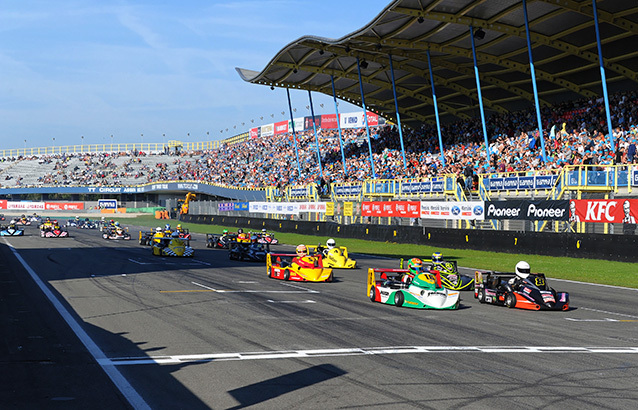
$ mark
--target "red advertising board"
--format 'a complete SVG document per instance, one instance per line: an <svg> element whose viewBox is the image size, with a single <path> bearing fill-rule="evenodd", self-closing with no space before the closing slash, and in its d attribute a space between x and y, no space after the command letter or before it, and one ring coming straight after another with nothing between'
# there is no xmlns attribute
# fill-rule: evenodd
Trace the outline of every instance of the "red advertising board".
<svg viewBox="0 0 638 410"><path fill-rule="evenodd" d="M370 126L378 126L378 115L374 113L370 112L367 112L367 118L369 127Z"/></svg>
<svg viewBox="0 0 638 410"><path fill-rule="evenodd" d="M45 202L45 209L48 210L84 210L84 202Z"/></svg>
<svg viewBox="0 0 638 410"><path fill-rule="evenodd" d="M615 199L613 200L574 200L570 201L570 209L569 222L575 222L613 223L631 223L635 224L638 219L638 199Z"/></svg>
<svg viewBox="0 0 638 410"><path fill-rule="evenodd" d="M320 123L322 129L336 129L338 125L337 120L336 114L330 114L328 115L321 115L321 119Z"/></svg>
<svg viewBox="0 0 638 410"><path fill-rule="evenodd" d="M274 134L277 135L284 134L288 132L288 121L282 121L274 124L275 130L274 129Z"/></svg>
<svg viewBox="0 0 638 410"><path fill-rule="evenodd" d="M420 215L420 202L416 201L379 201L375 202L362 202L362 216L393 217L403 217L418 218Z"/></svg>
<svg viewBox="0 0 638 410"><path fill-rule="evenodd" d="M7 209L7 201L5 200L0 200L0 209Z"/></svg>
<svg viewBox="0 0 638 410"><path fill-rule="evenodd" d="M251 128L249 131L249 137L252 139L258 138L259 128L255 127L256 128Z"/></svg>

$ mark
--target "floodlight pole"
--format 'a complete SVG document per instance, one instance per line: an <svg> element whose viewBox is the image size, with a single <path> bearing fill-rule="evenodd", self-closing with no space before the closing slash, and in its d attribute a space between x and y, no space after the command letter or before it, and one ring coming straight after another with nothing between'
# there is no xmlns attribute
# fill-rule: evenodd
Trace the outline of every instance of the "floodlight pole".
<svg viewBox="0 0 638 410"><path fill-rule="evenodd" d="M530 33L527 6L527 0L523 0L523 7L525 23L527 42L531 76L532 78L533 92L535 101L536 111L542 154L543 161L547 162L542 122L541 115L541 106L540 108L535 71L535 67L534 67Z"/></svg>
<svg viewBox="0 0 638 410"><path fill-rule="evenodd" d="M474 38L474 30L472 25L470 25L470 35L473 58L475 75L477 86L477 91L483 131L486 148L486 153L487 155L486 160L488 166L490 163L490 156L488 139L485 116L484 111L482 99L481 88L479 76L479 72L477 63L476 50Z"/></svg>
<svg viewBox="0 0 638 410"><path fill-rule="evenodd" d="M320 153L318 136L316 126L314 111L312 99L310 90L308 90L308 93L310 105L312 120L314 132L316 143L316 147L318 159L319 168L320 174L320 178L323 179L323 174L322 170L321 157Z"/></svg>
<svg viewBox="0 0 638 410"><path fill-rule="evenodd" d="M359 57L356 57L360 90L361 97L365 123L368 142L370 159L371 166L371 170L373 179L376 179L376 174L374 164L372 151L371 146L370 131L367 116L367 109L366 107L364 93L362 79Z"/></svg>
<svg viewBox="0 0 638 410"><path fill-rule="evenodd" d="M339 115L338 106L333 75L331 75L331 79L333 98L335 106L336 118L337 125L339 138L339 141L341 152L343 167L344 178L348 177L347 176L347 171L345 157L343 147L342 137L342 133L340 125L340 119Z"/></svg>
<svg viewBox="0 0 638 410"><path fill-rule="evenodd" d="M291 119L291 123L293 135L293 139L296 157L297 166L298 170L298 179L301 179L301 173L300 164L297 145L295 128L294 125L294 121L290 95L289 88L286 88L289 108L290 115Z"/></svg>
<svg viewBox="0 0 638 410"><path fill-rule="evenodd" d="M397 94L396 90L395 77L393 68L393 64L392 55L388 54L389 58L390 70L391 74L392 86L394 98L396 112L397 124L399 132L400 141L403 160L404 168L407 172L407 165L405 153L404 143L401 122L399 110Z"/></svg>
<svg viewBox="0 0 638 410"><path fill-rule="evenodd" d="M431 60L430 50L428 49L427 51L428 67L430 75L431 89L432 87L433 102L435 113L436 122L437 128L441 160L442 166L445 166L444 148L443 148L441 128L438 108L436 95Z"/></svg>
<svg viewBox="0 0 638 410"><path fill-rule="evenodd" d="M601 77L605 107L608 128L609 136L610 147L612 152L615 152L614 142L613 135L613 130L610 113L610 109L609 100L606 81L606 76L604 66L601 43L598 20L596 0L592 0L597 44Z"/></svg>

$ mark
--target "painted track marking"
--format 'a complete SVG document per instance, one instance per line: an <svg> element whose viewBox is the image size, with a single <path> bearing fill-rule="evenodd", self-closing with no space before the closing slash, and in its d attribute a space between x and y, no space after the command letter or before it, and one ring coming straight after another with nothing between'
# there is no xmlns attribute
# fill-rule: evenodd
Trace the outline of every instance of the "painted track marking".
<svg viewBox="0 0 638 410"><path fill-rule="evenodd" d="M539 354L555 353L594 354L638 354L638 347L599 347L539 346L397 346L393 347L347 348L271 351L203 354L187 355L176 355L149 357L124 357L105 359L105 365L121 366L130 365L166 364L197 362L230 361L276 359L351 356L406 354L470 353Z"/></svg>
<svg viewBox="0 0 638 410"><path fill-rule="evenodd" d="M208 291L220 293L274 293L281 294L304 293L318 293L320 292L293 285L292 287L300 289L301 290L243 290L221 289L215 289L211 287L195 282L191 282L193 285L201 287ZM283 285L288 285L287 283Z"/></svg>
<svg viewBox="0 0 638 410"><path fill-rule="evenodd" d="M290 301L276 301L269 299L268 298L267 302L272 303L294 304L297 303L303 304L312 303L316 303L316 301L312 300L308 300Z"/></svg>
<svg viewBox="0 0 638 410"><path fill-rule="evenodd" d="M578 309L579 309L596 312L600 313L609 314L625 317L633 318L638 320L638 316L631 315L614 312L607 311L596 309L584 307L578 307Z"/></svg>

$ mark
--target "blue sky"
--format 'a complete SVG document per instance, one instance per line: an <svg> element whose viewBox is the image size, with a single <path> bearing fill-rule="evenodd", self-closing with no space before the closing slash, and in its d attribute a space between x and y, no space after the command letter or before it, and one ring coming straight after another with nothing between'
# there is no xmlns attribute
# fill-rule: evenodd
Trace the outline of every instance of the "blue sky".
<svg viewBox="0 0 638 410"><path fill-rule="evenodd" d="M253 119L257 123L275 113L275 120L289 118L285 91L246 83L236 73L235 66L260 71L283 46L303 35L314 35L337 38L356 30L371 21L391 1L387 0L293 0L213 1L193 0L178 1L40 0L0 0L0 149L99 143L114 143L137 142L162 142L164 133L167 140L198 141L223 139L236 133ZM334 106L330 97L313 94L315 113L333 113ZM291 91L291 97L298 116L306 113L307 92ZM343 102L339 111L353 111L358 109Z"/></svg>

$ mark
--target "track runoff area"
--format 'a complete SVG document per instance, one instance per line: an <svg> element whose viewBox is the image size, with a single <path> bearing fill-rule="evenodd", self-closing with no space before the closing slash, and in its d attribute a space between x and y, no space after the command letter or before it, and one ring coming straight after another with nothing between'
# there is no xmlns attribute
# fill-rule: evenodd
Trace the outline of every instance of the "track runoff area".
<svg viewBox="0 0 638 410"><path fill-rule="evenodd" d="M638 329L637 290L550 279L552 288L570 293L571 309L565 312L526 311L478 303L471 292L463 292L459 311L416 310L372 303L366 294L367 267L398 267L398 261L353 254L360 267L353 270L336 270L334 283L291 283L267 278L264 264L230 261L225 250L206 249L204 235L194 235L195 257L183 259L152 256L149 248L134 241L103 241L98 231L71 229L71 239L40 239L36 227L27 227L24 237L2 238L8 257L15 257L31 280L50 301L89 352L132 408L330 408L353 407L403 408L448 408L577 407L634 408L638 395ZM292 251L292 246L277 245L275 250Z"/></svg>

